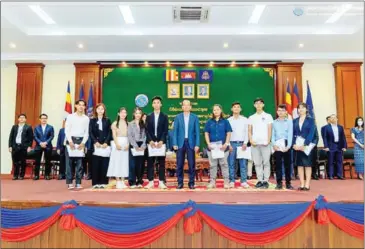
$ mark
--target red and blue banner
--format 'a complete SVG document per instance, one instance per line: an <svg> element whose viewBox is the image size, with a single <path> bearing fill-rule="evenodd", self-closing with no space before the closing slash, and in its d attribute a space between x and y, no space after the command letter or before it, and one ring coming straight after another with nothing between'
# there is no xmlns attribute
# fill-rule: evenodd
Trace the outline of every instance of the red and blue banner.
<svg viewBox="0 0 365 249"><path fill-rule="evenodd" d="M318 212L318 223L323 224L332 223L345 232L360 239L364 238L364 205L353 203L328 203L323 196L319 196L315 201L292 204L235 205L207 204L198 204L192 201L182 204L175 204L153 207L119 208L108 207L80 206L73 200L57 206L32 209L20 210L1 208L1 237L4 241L15 242L25 241L42 233L59 220L60 226L67 231L78 227L92 239L109 247L124 248L138 248L147 246L164 235L184 217L184 229L187 234L199 233L202 228L202 220L220 235L235 242L247 245L262 245L278 241L285 237L295 230L314 209Z"/></svg>

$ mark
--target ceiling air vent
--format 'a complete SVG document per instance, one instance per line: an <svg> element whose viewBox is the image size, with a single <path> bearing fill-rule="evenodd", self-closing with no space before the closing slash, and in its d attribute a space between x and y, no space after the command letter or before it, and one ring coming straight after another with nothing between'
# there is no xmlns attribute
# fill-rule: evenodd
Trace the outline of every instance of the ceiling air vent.
<svg viewBox="0 0 365 249"><path fill-rule="evenodd" d="M173 10L173 16L174 22L189 22L193 21L198 22L207 22L208 20L209 12L209 8L207 7L203 7L196 6L192 7L174 7Z"/></svg>

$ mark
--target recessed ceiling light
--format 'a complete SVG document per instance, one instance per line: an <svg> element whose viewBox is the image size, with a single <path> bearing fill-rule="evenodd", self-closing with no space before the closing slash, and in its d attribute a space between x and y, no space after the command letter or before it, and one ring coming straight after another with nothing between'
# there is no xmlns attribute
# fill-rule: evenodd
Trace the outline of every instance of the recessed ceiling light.
<svg viewBox="0 0 365 249"><path fill-rule="evenodd" d="M144 64L145 66L149 66L148 61L145 61Z"/></svg>
<svg viewBox="0 0 365 249"><path fill-rule="evenodd" d="M223 46L224 48L228 48L229 46L229 44L228 43L224 43Z"/></svg>
<svg viewBox="0 0 365 249"><path fill-rule="evenodd" d="M209 66L212 67L214 66L214 62L212 61L210 61Z"/></svg>
<svg viewBox="0 0 365 249"><path fill-rule="evenodd" d="M81 42L79 45L78 43L78 48L82 49L83 47L84 49L84 46Z"/></svg>
<svg viewBox="0 0 365 249"><path fill-rule="evenodd" d="M235 62L236 61L232 61L230 65L232 67L234 67L236 65Z"/></svg>
<svg viewBox="0 0 365 249"><path fill-rule="evenodd" d="M149 45L149 48L153 48L154 46L154 44L153 43L149 43L148 47Z"/></svg>
<svg viewBox="0 0 365 249"><path fill-rule="evenodd" d="M303 42L302 44L301 42L299 45L299 48L303 48L304 46Z"/></svg>
<svg viewBox="0 0 365 249"><path fill-rule="evenodd" d="M16 44L14 43L10 43L9 46L11 48L16 48Z"/></svg>
<svg viewBox="0 0 365 249"><path fill-rule="evenodd" d="M266 7L266 5L256 5L249 20L249 23L252 24L256 24L258 23L261 16L263 12Z"/></svg>
<svg viewBox="0 0 365 249"><path fill-rule="evenodd" d="M134 24L135 22L134 18L132 14L132 10L131 12L130 6L126 5L119 5L119 7L120 11L123 16L124 20L126 24Z"/></svg>
<svg viewBox="0 0 365 249"><path fill-rule="evenodd" d="M47 24L55 24L55 22L42 8L38 5L28 5L29 8L34 12Z"/></svg>
<svg viewBox="0 0 365 249"><path fill-rule="evenodd" d="M170 62L168 61L166 61L166 66L169 67L170 66Z"/></svg>
<svg viewBox="0 0 365 249"><path fill-rule="evenodd" d="M344 14L349 10L352 8L352 4L344 4L339 8L338 8L336 12L332 15L331 16L329 19L327 19L325 23L334 23L341 18L343 14Z"/></svg>

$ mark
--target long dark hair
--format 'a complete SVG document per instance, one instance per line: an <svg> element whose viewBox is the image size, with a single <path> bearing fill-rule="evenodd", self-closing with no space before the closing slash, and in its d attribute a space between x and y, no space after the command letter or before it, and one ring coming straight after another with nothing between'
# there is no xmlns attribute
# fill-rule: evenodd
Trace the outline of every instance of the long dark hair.
<svg viewBox="0 0 365 249"><path fill-rule="evenodd" d="M119 115L121 111L125 110L127 114L127 109L125 107L121 107L120 109L119 107L119 110L117 114L116 123L117 121L116 126L118 128L119 128L120 116L121 115ZM127 126L128 126L128 122L127 121L128 115L126 115L125 120L124 120Z"/></svg>
<svg viewBox="0 0 365 249"><path fill-rule="evenodd" d="M143 113L142 109L139 107L135 107L133 114L133 120L135 120L135 113L138 111L142 112L141 113L141 117L139 121L140 133L142 134L143 129L145 129L145 125L143 119L142 120Z"/></svg>
<svg viewBox="0 0 365 249"><path fill-rule="evenodd" d="M224 117L223 109L221 105L219 104L214 104L212 110L212 119L215 119L214 112L213 111L214 107L219 107L221 110L220 119L223 119Z"/></svg>
<svg viewBox="0 0 365 249"><path fill-rule="evenodd" d="M358 128L359 127L357 123L360 118L363 122L363 123L361 127L364 129L364 119L362 117L358 116L357 118L356 116L355 122L355 126L353 126Z"/></svg>

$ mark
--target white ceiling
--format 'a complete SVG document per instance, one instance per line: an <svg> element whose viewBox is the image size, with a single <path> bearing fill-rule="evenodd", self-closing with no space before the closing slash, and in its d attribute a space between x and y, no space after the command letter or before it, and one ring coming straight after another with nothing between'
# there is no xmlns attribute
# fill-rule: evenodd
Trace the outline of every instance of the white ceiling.
<svg viewBox="0 0 365 249"><path fill-rule="evenodd" d="M35 3L1 3L1 44L2 60L83 60L172 59L209 59L274 60L315 59L362 60L363 56L364 3L353 3L350 9L335 23L329 24L325 21L340 8L343 3L305 3L295 2L259 3L267 5L257 24L248 24L256 3L240 2L209 2L201 3L197 2L153 2L121 3L116 2L102 3L79 3L75 2L57 3L39 3L41 9L54 20L56 24L47 24L27 6ZM173 10L175 6L201 6L209 8L209 17L207 22L188 22L176 23L173 19ZM135 23L126 25L118 6L122 4L130 6ZM303 16L297 16L292 12L296 8L302 8L304 12ZM9 43L14 43L17 48L11 48ZM228 48L223 48L223 43L228 43ZM77 46L81 43L85 46L81 49ZM304 44L303 48L298 47L300 43ZM149 47L150 42L155 46Z"/></svg>

